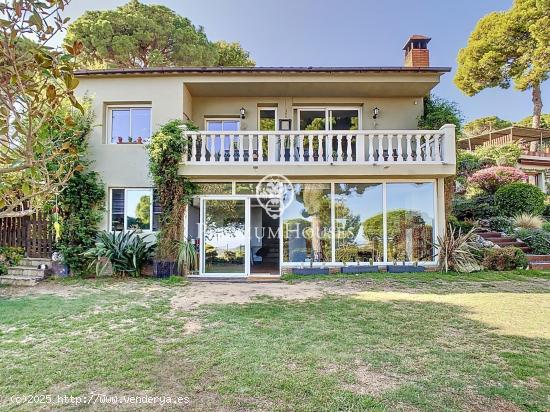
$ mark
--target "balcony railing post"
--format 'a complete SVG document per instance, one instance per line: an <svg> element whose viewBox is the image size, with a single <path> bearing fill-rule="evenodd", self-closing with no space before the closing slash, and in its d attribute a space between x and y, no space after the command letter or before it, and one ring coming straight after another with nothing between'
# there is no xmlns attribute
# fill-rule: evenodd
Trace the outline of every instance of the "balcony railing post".
<svg viewBox="0 0 550 412"><path fill-rule="evenodd" d="M453 124L445 124L440 130L442 134L443 141L442 144L443 150L442 157L442 161L449 164L456 164L456 151L455 132L456 126Z"/></svg>
<svg viewBox="0 0 550 412"><path fill-rule="evenodd" d="M268 134L267 137L268 144L267 149L267 161L270 163L275 163L277 160L277 143L278 135L270 134Z"/></svg>

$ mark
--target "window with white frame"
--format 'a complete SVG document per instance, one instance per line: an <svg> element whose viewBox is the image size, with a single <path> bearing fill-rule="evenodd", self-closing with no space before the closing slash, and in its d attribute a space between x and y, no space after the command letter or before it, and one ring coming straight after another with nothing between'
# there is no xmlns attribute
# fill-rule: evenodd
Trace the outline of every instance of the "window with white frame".
<svg viewBox="0 0 550 412"><path fill-rule="evenodd" d="M158 231L161 211L155 190L148 188L119 188L111 190L111 231L139 230L144 231Z"/></svg>
<svg viewBox="0 0 550 412"><path fill-rule="evenodd" d="M258 110L258 130L263 131L273 131L277 130L277 107L259 107Z"/></svg>
<svg viewBox="0 0 550 412"><path fill-rule="evenodd" d="M147 142L151 136L151 107L146 105L140 106L117 106L108 106L109 142L112 144L143 143Z"/></svg>

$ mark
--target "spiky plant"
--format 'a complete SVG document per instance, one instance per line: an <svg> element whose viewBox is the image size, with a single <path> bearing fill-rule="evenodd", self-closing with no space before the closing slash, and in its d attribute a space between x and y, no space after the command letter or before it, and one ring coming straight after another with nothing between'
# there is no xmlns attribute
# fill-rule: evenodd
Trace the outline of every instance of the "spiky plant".
<svg viewBox="0 0 550 412"><path fill-rule="evenodd" d="M114 274L124 275L129 274L135 277L140 276L142 267L151 256L155 248L155 244L146 241L146 237L141 236L134 231L120 232L109 232L103 231L98 234L98 238L95 247L85 252L86 256L93 258L97 273L102 272L105 268L107 260L110 263Z"/></svg>
<svg viewBox="0 0 550 412"><path fill-rule="evenodd" d="M521 213L513 218L512 224L514 228L537 229L543 228L544 220L540 216L528 213Z"/></svg>
<svg viewBox="0 0 550 412"><path fill-rule="evenodd" d="M469 272L481 269L474 254L478 249L475 239L474 228L463 234L460 228L457 230L449 224L448 230L444 236L438 236L435 245L438 250L438 264L440 271L447 272L451 270L459 272Z"/></svg>
<svg viewBox="0 0 550 412"><path fill-rule="evenodd" d="M186 240L180 240L177 244L178 248L177 261L178 266L178 270L180 274L186 274L190 272L194 271L198 269L198 259L197 254L194 243Z"/></svg>

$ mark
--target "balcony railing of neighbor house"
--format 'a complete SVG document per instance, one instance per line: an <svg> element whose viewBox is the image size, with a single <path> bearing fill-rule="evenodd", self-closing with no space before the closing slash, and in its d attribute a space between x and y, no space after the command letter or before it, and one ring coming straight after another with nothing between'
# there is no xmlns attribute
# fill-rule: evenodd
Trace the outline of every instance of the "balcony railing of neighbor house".
<svg viewBox="0 0 550 412"><path fill-rule="evenodd" d="M184 157L184 162L188 164L287 164L304 163L313 165L318 164L348 164L429 163L455 163L455 131L453 125L447 125L438 130L374 130L330 131L241 131L235 132L185 131L190 143L188 152Z"/></svg>

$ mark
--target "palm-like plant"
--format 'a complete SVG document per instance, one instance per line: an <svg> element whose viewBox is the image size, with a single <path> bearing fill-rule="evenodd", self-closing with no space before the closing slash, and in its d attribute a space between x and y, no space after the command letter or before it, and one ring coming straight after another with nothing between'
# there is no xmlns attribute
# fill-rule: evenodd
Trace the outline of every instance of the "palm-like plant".
<svg viewBox="0 0 550 412"><path fill-rule="evenodd" d="M97 274L101 272L105 269L107 262L102 263L102 259L106 259L112 266L113 273L118 274L129 274L135 277L140 276L142 267L151 256L156 244L146 241L147 236L143 237L139 235L134 231L120 232L109 232L103 231L98 234L98 240L95 246L84 254L95 259L94 260Z"/></svg>
<svg viewBox="0 0 550 412"><path fill-rule="evenodd" d="M475 239L474 228L463 235L461 229L456 230L449 224L448 230L444 236L438 236L435 246L438 250L438 263L440 271L447 272L451 270L459 272L470 272L481 269L474 254L478 249Z"/></svg>
<svg viewBox="0 0 550 412"><path fill-rule="evenodd" d="M181 275L194 271L198 269L198 259L197 254L194 243L186 240L181 240L177 242L178 249L177 260L178 270Z"/></svg>

